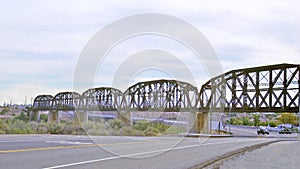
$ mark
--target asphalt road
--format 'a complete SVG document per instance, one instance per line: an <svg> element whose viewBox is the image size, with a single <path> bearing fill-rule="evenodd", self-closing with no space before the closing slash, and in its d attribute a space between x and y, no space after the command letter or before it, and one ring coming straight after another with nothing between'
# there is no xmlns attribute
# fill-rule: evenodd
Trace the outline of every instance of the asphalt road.
<svg viewBox="0 0 300 169"><path fill-rule="evenodd" d="M240 126L231 126L231 131L234 135L235 136L240 136L253 137L257 137L257 128L252 128ZM269 135L262 136L264 135L261 134L260 136L264 137L268 137L268 138L272 137L279 138L294 138L298 136L298 133L286 134L279 134L279 132L277 131L269 131Z"/></svg>
<svg viewBox="0 0 300 169"><path fill-rule="evenodd" d="M234 150L252 145L275 140L279 138L257 137L206 138L163 137L147 137L103 136L96 136L92 137L86 136L40 135L0 135L0 169L18 169L22 168L26 169L43 168L98 168L110 168L115 169L120 168L124 169L145 168L165 168L188 168L217 157Z"/></svg>

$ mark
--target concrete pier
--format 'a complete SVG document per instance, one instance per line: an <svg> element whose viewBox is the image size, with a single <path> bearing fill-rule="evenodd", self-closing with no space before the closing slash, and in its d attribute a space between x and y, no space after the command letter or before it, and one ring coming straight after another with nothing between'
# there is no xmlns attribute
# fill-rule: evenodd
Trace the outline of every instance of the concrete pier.
<svg viewBox="0 0 300 169"><path fill-rule="evenodd" d="M208 112L194 112L189 114L189 119L187 128L187 132L190 133L204 133L208 134L209 133Z"/></svg>
<svg viewBox="0 0 300 169"><path fill-rule="evenodd" d="M59 111L55 111L57 110L53 111L50 111L48 117L48 122L53 123L60 123Z"/></svg>
<svg viewBox="0 0 300 169"><path fill-rule="evenodd" d="M128 111L124 111L126 112L118 112L117 114L117 118L122 120L125 124L132 125L132 113Z"/></svg>
<svg viewBox="0 0 300 169"><path fill-rule="evenodd" d="M85 111L75 111L74 114L74 121L72 121L76 124L79 124L83 122L87 122L88 120L88 113Z"/></svg>

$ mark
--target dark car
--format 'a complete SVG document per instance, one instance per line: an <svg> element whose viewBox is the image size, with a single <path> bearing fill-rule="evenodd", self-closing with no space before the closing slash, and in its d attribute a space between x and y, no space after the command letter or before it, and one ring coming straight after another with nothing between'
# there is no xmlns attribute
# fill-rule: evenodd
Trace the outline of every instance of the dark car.
<svg viewBox="0 0 300 169"><path fill-rule="evenodd" d="M292 134L292 130L288 128L283 128L280 132L279 130L279 134Z"/></svg>
<svg viewBox="0 0 300 169"><path fill-rule="evenodd" d="M260 134L266 135L265 134L269 135L269 133L268 129L259 129L257 132L258 136Z"/></svg>

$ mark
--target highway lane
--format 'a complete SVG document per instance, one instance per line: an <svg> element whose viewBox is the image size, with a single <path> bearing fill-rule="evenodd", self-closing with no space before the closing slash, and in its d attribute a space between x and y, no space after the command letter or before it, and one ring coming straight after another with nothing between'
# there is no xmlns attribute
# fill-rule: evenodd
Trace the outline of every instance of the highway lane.
<svg viewBox="0 0 300 169"><path fill-rule="evenodd" d="M82 168L169 168L188 168L198 164L222 155L228 152L251 145L276 140L278 138L195 138L173 137L153 137L97 136L90 137L86 136L69 136L47 135L17 135L13 136L5 135L0 135L0 160L1 168L7 168L11 169L16 168Z"/></svg>
<svg viewBox="0 0 300 169"><path fill-rule="evenodd" d="M258 136L257 131L258 129L256 128L252 128L240 126L231 126L231 131L234 135L235 136L244 136L249 137L253 136L256 137ZM259 135L262 137L268 137L285 138L294 138L298 136L298 133L286 134L279 134L279 132L277 131L269 131L269 135Z"/></svg>

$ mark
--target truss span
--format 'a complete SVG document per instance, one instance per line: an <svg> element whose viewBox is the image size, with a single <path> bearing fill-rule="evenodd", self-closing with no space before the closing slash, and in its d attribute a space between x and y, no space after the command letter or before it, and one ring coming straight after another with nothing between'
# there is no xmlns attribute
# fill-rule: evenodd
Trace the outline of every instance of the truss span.
<svg viewBox="0 0 300 169"><path fill-rule="evenodd" d="M53 97L54 96L48 95L38 95L34 100L33 105L34 109L39 110L50 110L51 108Z"/></svg>
<svg viewBox="0 0 300 169"><path fill-rule="evenodd" d="M159 80L140 82L130 87L123 93L119 89L101 87L89 89L81 95L75 92L62 92L53 97L49 95L40 95L35 98L33 106L37 110L69 110L80 109L89 110L112 111L120 110L131 111L166 111L175 112L179 111L222 112L298 112L299 106L300 84L300 65L288 64L280 64L266 66L233 70L218 76L211 79L202 86L199 93L196 87L188 83L174 80Z"/></svg>
<svg viewBox="0 0 300 169"><path fill-rule="evenodd" d="M78 108L80 104L81 100L80 94L79 94L75 92L61 92L54 96L54 97L52 101L51 110L63 110L65 111L70 110L74 110Z"/></svg>
<svg viewBox="0 0 300 169"><path fill-rule="evenodd" d="M119 90L114 88L101 87L99 88L93 88L86 91L82 94L81 99L81 104L80 108L91 111L98 111L96 110L105 111L114 111L119 110L123 107L126 107L124 101L123 93Z"/></svg>
<svg viewBox="0 0 300 169"><path fill-rule="evenodd" d="M200 101L199 104L199 108L203 110L220 111L247 112L298 112L299 106L298 99L300 91L300 72L299 74L300 65L286 64L280 64L278 65L274 65L251 68L234 70L213 78L203 85L198 96Z"/></svg>
<svg viewBox="0 0 300 169"><path fill-rule="evenodd" d="M124 94L127 105L127 109L139 111L181 111L185 109L192 109L196 107L197 101L197 88L187 83L179 81L173 80L156 80L154 81L140 82L130 87L126 90Z"/></svg>

